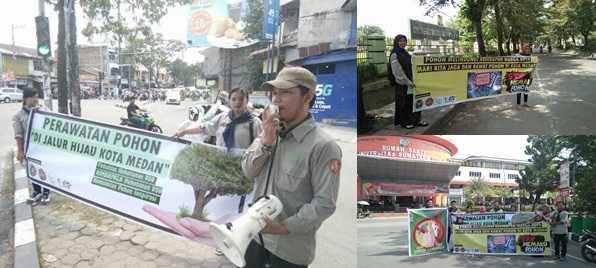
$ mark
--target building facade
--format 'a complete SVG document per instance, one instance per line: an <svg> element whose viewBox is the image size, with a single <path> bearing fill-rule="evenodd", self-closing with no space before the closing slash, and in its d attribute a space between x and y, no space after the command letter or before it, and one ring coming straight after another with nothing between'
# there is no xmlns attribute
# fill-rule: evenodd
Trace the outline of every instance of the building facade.
<svg viewBox="0 0 596 268"><path fill-rule="evenodd" d="M473 180L480 178L487 182L488 185L493 186L504 187L513 191L517 190L518 186L516 179L520 177L520 171L530 164L530 162L523 160L500 158L481 156L471 156L464 159L454 160L461 163L459 169L451 181L449 189L449 199L454 200L461 204L466 201L464 195L464 190L465 186L470 185Z"/></svg>
<svg viewBox="0 0 596 268"><path fill-rule="evenodd" d="M5 87L16 87L21 89L28 88L35 88L41 91L41 86L43 82L43 73L42 58L37 56L37 52L35 48L29 48L18 46L14 46L6 44L0 44L0 86Z"/></svg>

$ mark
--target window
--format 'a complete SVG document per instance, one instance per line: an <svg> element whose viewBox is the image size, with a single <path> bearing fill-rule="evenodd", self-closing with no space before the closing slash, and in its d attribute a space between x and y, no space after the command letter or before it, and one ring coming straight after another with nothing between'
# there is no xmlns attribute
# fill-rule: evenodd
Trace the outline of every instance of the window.
<svg viewBox="0 0 596 268"><path fill-rule="evenodd" d="M484 161L484 167L486 168L497 169L501 169L501 163L499 162L490 161L486 161L485 163Z"/></svg>
<svg viewBox="0 0 596 268"><path fill-rule="evenodd" d="M508 174L508 179L509 179L513 180L518 178L519 176L516 174Z"/></svg>
<svg viewBox="0 0 596 268"><path fill-rule="evenodd" d="M483 173L475 171L470 171L469 174L470 177L481 177L481 174Z"/></svg>
<svg viewBox="0 0 596 268"><path fill-rule="evenodd" d="M42 61L40 60L35 60L33 61L34 65L34 70L37 71L43 71L42 66Z"/></svg>
<svg viewBox="0 0 596 268"><path fill-rule="evenodd" d="M498 179L500 178L500 174L498 173L491 173L490 172L489 177L494 179Z"/></svg>
<svg viewBox="0 0 596 268"><path fill-rule="evenodd" d="M461 176L461 171L458 170L456 174L456 176Z"/></svg>

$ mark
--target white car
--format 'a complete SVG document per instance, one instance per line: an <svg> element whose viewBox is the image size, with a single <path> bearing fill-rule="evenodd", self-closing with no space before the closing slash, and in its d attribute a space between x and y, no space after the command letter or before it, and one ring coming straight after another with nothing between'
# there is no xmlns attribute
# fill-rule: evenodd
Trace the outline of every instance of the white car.
<svg viewBox="0 0 596 268"><path fill-rule="evenodd" d="M180 92L172 90L170 91L168 91L166 95L166 104L175 104L180 105L181 101L181 99Z"/></svg>
<svg viewBox="0 0 596 268"><path fill-rule="evenodd" d="M0 88L0 101L7 103L12 102L18 101L22 101L22 90L17 88Z"/></svg>

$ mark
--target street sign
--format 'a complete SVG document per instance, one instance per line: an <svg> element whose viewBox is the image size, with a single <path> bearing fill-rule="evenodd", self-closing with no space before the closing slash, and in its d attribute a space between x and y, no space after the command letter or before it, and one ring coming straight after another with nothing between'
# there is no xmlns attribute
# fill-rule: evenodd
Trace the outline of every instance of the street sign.
<svg viewBox="0 0 596 268"><path fill-rule="evenodd" d="M37 47L37 51L38 55L46 58L51 56L51 47L49 27L49 22L47 17L43 16L38 16L34 18L36 23Z"/></svg>
<svg viewBox="0 0 596 268"><path fill-rule="evenodd" d="M264 14L265 16L263 22L263 31L264 39L272 40L276 31L278 22L280 6L280 0L265 0L264 3L265 3Z"/></svg>
<svg viewBox="0 0 596 268"><path fill-rule="evenodd" d="M560 175L560 181L559 188L568 188L569 186L569 162L564 162L560 167L559 171Z"/></svg>

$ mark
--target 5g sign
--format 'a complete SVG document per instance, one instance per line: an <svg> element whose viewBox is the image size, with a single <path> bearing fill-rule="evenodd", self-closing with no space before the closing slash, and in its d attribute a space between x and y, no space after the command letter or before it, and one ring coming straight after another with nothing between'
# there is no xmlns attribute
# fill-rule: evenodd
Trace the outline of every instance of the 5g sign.
<svg viewBox="0 0 596 268"><path fill-rule="evenodd" d="M318 84L315 90L316 96L319 97L321 96L326 97L331 95L333 90L333 85L331 84L326 84L328 85L322 84Z"/></svg>

